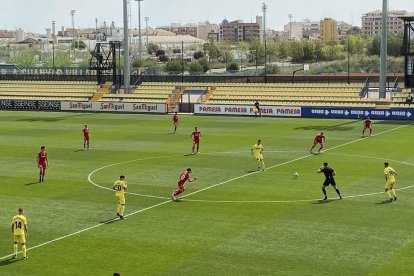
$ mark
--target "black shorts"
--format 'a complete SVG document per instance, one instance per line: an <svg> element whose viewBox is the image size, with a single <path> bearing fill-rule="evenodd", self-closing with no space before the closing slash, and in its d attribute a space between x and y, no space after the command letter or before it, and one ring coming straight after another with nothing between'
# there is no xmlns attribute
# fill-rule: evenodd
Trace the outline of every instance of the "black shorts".
<svg viewBox="0 0 414 276"><path fill-rule="evenodd" d="M331 179L325 179L324 184L323 182L323 186L330 186L328 185L336 186L335 180L333 178Z"/></svg>

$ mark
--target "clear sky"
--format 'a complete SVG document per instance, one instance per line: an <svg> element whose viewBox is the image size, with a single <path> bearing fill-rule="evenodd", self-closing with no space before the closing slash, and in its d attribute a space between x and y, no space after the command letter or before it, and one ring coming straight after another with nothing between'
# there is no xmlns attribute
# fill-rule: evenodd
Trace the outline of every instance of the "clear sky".
<svg viewBox="0 0 414 276"><path fill-rule="evenodd" d="M325 17L330 17L336 20L359 26L361 25L361 15L368 12L382 8L382 0L264 0L142 0L141 6L142 26L145 26L144 17L149 17L149 26L154 27L176 23L195 23L208 20L212 23L219 23L225 18L231 21L238 19L242 19L246 22L254 21L256 16L262 14L260 6L264 1L268 7L268 16L267 28L282 30L284 24L289 23L288 14L293 14L293 21L303 21L303 19L319 20ZM71 27L70 9L76 10L75 21L75 28L95 27L95 18L98 18L98 23L114 21L117 26L122 26L122 0L0 0L0 29L7 29L12 30L19 28L32 32L45 33L45 28L51 28L51 22L56 20L56 27L59 31L62 26ZM414 0L389 0L389 9L407 10L414 13ZM131 0L132 18L131 22L134 29L138 24L138 7L136 1Z"/></svg>

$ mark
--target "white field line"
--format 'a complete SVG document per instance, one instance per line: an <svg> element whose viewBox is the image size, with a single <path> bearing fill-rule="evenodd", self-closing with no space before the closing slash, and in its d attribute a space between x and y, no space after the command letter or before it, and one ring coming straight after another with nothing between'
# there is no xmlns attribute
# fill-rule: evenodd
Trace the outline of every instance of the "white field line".
<svg viewBox="0 0 414 276"><path fill-rule="evenodd" d="M103 222L92 226L51 240L31 247L26 250L28 251L42 247L47 245L64 239L99 227L104 225L109 222ZM240 179L258 172L253 172L227 180L222 182L205 188L188 194L182 197L187 197L191 195L196 194L209 189L225 184L235 180ZM171 202L171 200L167 200L162 202L136 211L124 216L127 217L132 216L136 214L142 213L146 211ZM309 154L304 156L269 167L268 169L274 168L286 164L303 159L308 157L313 156L313 154ZM347 145L366 139L367 138L360 138L355 140L330 148L324 151L331 150ZM371 136L376 136L396 130L411 125L411 124L404 125L388 130L379 133ZM101 169L113 166L116 164L111 164L100 168L95 170L88 176L88 181L93 173ZM9 258L10 258L14 255L12 254L0 257L0 261ZM136 161L135 160L126 161L117 163L117 165ZM97 185L98 184L90 183L98 187L111 190L111 189ZM152 159L158 157L151 157L142 159L145 160ZM168 157L180 156L182 155L172 155Z"/></svg>

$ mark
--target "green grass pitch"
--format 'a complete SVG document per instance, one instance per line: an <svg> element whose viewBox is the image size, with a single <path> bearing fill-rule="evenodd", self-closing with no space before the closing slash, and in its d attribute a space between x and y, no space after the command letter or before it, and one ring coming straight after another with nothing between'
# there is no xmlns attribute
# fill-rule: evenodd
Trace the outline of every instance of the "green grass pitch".
<svg viewBox="0 0 414 276"><path fill-rule="evenodd" d="M181 115L177 134L172 134L173 127L170 115L98 114L0 111L0 275L111 275L116 271L124 275L412 275L414 270L414 187L414 153L412 139L414 132L411 122L373 121L374 136L361 139L362 121L277 118L223 117ZM11 220L19 207L24 207L29 224L28 260L9 260L12 249ZM124 221L109 221L117 213L114 192L107 190L121 174L126 175L129 187L126 197L126 217ZM336 180L344 198L340 202L331 186L327 189L330 200L321 203L323 176L315 172L326 160L337 172ZM398 173L396 185L398 201L385 204L383 165L386 159ZM176 184L179 173L189 166L198 180L187 184L181 202L172 202L169 197ZM41 145L47 146L49 163L45 183L37 183L36 155ZM263 141L267 171L255 172L256 164L249 150L258 139ZM327 138L326 149L321 155L310 155L309 150L317 131L324 131ZM202 133L200 154L192 155L190 134L196 125ZM82 127L87 122L92 132L91 150L83 152ZM292 177L296 170L299 178Z"/></svg>

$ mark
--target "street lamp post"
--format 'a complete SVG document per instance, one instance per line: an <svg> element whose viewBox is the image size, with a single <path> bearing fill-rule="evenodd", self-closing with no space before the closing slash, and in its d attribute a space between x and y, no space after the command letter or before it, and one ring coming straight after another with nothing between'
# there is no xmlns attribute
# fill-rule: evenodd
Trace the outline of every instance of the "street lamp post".
<svg viewBox="0 0 414 276"><path fill-rule="evenodd" d="M146 42L148 48L148 42L149 44L148 39L148 25L149 17L145 17L144 19L146 23Z"/></svg>
<svg viewBox="0 0 414 276"><path fill-rule="evenodd" d="M348 56L347 65L347 73L348 71L347 78L348 84L350 84L350 41L348 36L347 43L347 52Z"/></svg>
<svg viewBox="0 0 414 276"><path fill-rule="evenodd" d="M144 0L134 0L138 2L138 27L139 39L138 37L139 59L140 63L142 63L142 47L141 30L141 2Z"/></svg>
<svg viewBox="0 0 414 276"><path fill-rule="evenodd" d="M73 59L75 60L75 33L74 20L75 12L76 12L75 10L71 10L70 12L72 20L72 39L73 55Z"/></svg>

